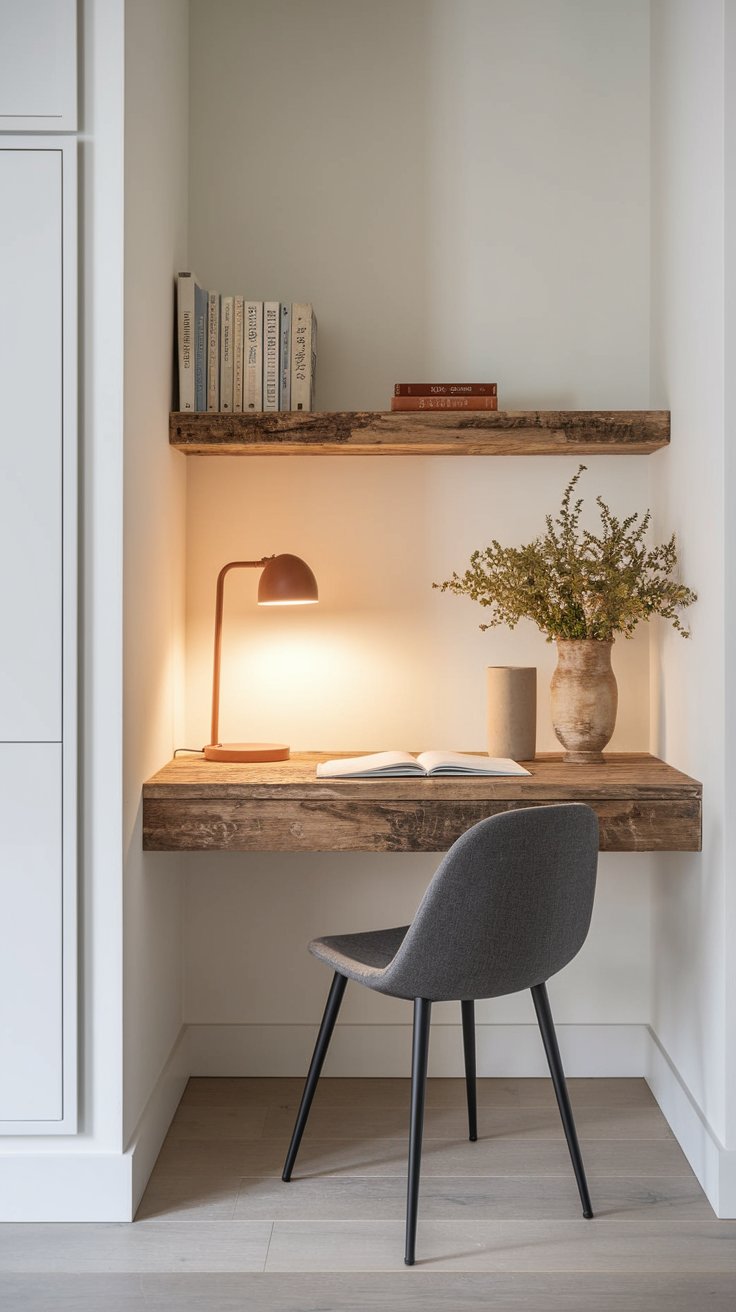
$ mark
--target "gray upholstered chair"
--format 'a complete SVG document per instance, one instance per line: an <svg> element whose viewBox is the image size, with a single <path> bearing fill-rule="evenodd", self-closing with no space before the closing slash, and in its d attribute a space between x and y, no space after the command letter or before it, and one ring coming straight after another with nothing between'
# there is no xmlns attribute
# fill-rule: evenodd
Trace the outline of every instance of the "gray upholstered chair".
<svg viewBox="0 0 736 1312"><path fill-rule="evenodd" d="M335 972L282 1175L289 1182L348 977L385 995L414 1000L414 1016L405 1263L414 1262L430 1017L432 1001L461 1001L470 1139L477 1139L475 1068L474 1001L530 988L585 1216L593 1214L545 984L575 956L586 938L592 913L598 854L598 820L592 809L579 803L514 810L479 822L458 839L440 863L410 926L327 937L309 943L309 950Z"/></svg>

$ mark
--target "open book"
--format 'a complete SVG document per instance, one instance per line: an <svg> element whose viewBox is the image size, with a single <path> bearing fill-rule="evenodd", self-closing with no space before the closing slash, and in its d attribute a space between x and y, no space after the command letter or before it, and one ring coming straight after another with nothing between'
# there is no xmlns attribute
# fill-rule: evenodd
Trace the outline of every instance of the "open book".
<svg viewBox="0 0 736 1312"><path fill-rule="evenodd" d="M425 751L416 758L405 752L389 751L317 763L316 774L322 778L339 778L372 777L379 778L425 776L486 776L501 775L524 776L531 773L511 759L442 751Z"/></svg>

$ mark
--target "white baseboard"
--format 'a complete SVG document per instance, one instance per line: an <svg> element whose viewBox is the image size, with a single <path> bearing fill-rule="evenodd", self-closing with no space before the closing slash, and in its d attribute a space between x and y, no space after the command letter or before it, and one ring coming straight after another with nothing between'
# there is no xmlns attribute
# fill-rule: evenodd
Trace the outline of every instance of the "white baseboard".
<svg viewBox="0 0 736 1312"><path fill-rule="evenodd" d="M718 1216L723 1219L736 1219L736 1151L722 1149L720 1163L721 1167L720 1178L719 1201L717 1212Z"/></svg>
<svg viewBox="0 0 736 1312"><path fill-rule="evenodd" d="M189 1025L190 1074L194 1076L305 1076L316 1036L315 1025ZM647 1069L648 1033L646 1025L560 1025L556 1026L565 1072L571 1076L624 1076L643 1077ZM411 1062L411 1025L342 1025L337 1024L323 1073L330 1077L408 1076ZM476 1025L477 1068L479 1076L530 1077L548 1075L544 1053L536 1024ZM464 1073L461 1028L460 1024L435 1024L430 1034L429 1076L460 1076Z"/></svg>
<svg viewBox="0 0 736 1312"><path fill-rule="evenodd" d="M189 1076L188 1035L183 1027L143 1112L127 1150L118 1154L103 1153L86 1150L48 1153L0 1152L0 1222L122 1222L132 1220L161 1146ZM71 1150L75 1141L71 1139L67 1143Z"/></svg>
<svg viewBox="0 0 736 1312"><path fill-rule="evenodd" d="M142 1113L125 1153L130 1162L131 1187L129 1220L134 1216L165 1137L184 1091L190 1072L189 1036L187 1026L182 1026L165 1065Z"/></svg>
<svg viewBox="0 0 736 1312"><path fill-rule="evenodd" d="M113 1154L81 1151L58 1153L21 1153L5 1154L0 1157L0 1222L112 1222L130 1220L131 1162L122 1154Z"/></svg>
<svg viewBox="0 0 736 1312"><path fill-rule="evenodd" d="M649 1028L646 1079L666 1119L717 1216L724 1219L736 1218L736 1152L726 1150L708 1122L655 1033Z"/></svg>

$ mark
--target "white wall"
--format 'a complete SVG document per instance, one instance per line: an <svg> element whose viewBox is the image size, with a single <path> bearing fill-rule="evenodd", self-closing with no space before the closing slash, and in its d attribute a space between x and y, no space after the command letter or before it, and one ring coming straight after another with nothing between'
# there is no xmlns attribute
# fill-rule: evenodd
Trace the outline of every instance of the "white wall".
<svg viewBox="0 0 736 1312"><path fill-rule="evenodd" d="M495 378L508 408L646 406L649 390L648 6L641 0L615 4L554 0L375 3L193 0L191 42L190 257L205 285L254 297L313 300L320 322L318 408L386 407L394 380L423 376ZM283 549L303 554L318 574L322 604L307 612L258 612L253 576L230 579L221 723L225 737L282 738L296 748L483 747L485 665L526 662L540 668L539 749L554 749L546 696L555 654L531 627L480 635L481 611L430 588L494 535L512 542L539 530L576 464L562 459L291 459L287 461L188 460L187 745L207 741L214 579L224 560ZM189 857L185 918L185 1019L205 1024L282 1025L317 1021L328 980L303 950L312 933L408 918L436 864L432 857L229 857ZM562 1022L647 1023L650 985L648 857L603 857L596 921L585 953L552 991ZM644 635L615 649L621 708L613 749L648 748L648 638ZM599 457L589 462L587 497L601 491L619 512L648 504L648 461ZM354 989L344 1019L390 1024L397 1016L390 1002ZM481 1009L486 1021L530 1020L526 999L506 999Z"/></svg>
<svg viewBox="0 0 736 1312"><path fill-rule="evenodd" d="M185 468L168 446L168 414L172 404L172 356L175 273L187 264L188 7L185 0L127 0L125 11L125 542L124 575L125 658L124 743L124 1141L127 1145L181 1030L181 883L176 855L152 859L141 851L141 783L171 756L180 739L184 660Z"/></svg>
<svg viewBox="0 0 736 1312"><path fill-rule="evenodd" d="M725 662L727 625L734 626L725 604L726 560L733 589L733 567L726 548L726 525L733 484L733 456L726 467L726 419L724 385L729 375L724 354L724 118L725 112L724 13L733 24L734 7L719 0L655 0L652 9L652 256L652 404L672 409L672 448L659 459L654 489L657 532L678 534L683 577L698 590L699 600L692 612L692 641L684 644L673 632L654 629L652 711L654 745L669 761L701 779L704 785L703 854L660 858L654 889L654 990L652 1024L659 1043L678 1074L685 1100L679 1099L661 1062L659 1093L719 1213L736 1215L736 1190L725 1190L720 1146L736 1147L733 1096L727 1098L727 1061L733 1062L734 1006L726 985L734 970L732 866L725 856L732 854L731 773L725 770L731 744L724 717L726 683L732 676ZM697 1111L695 1120L687 1113L687 1098Z"/></svg>

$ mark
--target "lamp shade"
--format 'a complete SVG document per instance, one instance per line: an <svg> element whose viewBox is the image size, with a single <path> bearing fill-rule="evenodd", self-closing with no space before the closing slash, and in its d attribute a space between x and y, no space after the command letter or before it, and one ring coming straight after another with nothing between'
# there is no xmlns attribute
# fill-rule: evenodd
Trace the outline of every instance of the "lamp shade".
<svg viewBox="0 0 736 1312"><path fill-rule="evenodd" d="M265 565L259 579L258 605L280 605L316 603L318 599L318 588L316 579L310 567L300 558L292 554L284 553L270 558Z"/></svg>

